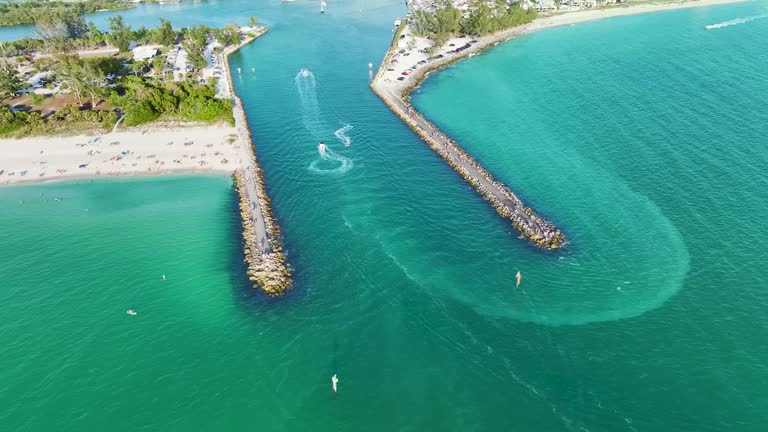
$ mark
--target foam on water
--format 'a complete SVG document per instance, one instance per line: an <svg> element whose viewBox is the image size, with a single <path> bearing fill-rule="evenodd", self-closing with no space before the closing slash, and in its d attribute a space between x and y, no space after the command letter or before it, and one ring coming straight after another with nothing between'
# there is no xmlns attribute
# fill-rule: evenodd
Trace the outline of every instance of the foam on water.
<svg viewBox="0 0 768 432"><path fill-rule="evenodd" d="M317 96L315 76L310 71L303 69L296 75L294 79L296 87L300 100L302 118L305 129L317 139L322 133L323 128L321 118L321 114Z"/></svg>
<svg viewBox="0 0 768 432"><path fill-rule="evenodd" d="M768 14L759 15L734 19L714 24L706 25L705 29L709 30L723 28L735 25L738 25L761 19L768 18Z"/></svg>
<svg viewBox="0 0 768 432"><path fill-rule="evenodd" d="M323 150L318 150L320 157L320 159L312 161L308 167L308 170L314 173L321 174L333 174L338 175L343 174L350 170L353 166L353 162L351 159L336 153L328 147Z"/></svg>
<svg viewBox="0 0 768 432"><path fill-rule="evenodd" d="M352 129L353 129L353 126L347 124L341 128L335 131L334 134L345 146L349 147L352 141L350 137L345 134Z"/></svg>
<svg viewBox="0 0 768 432"><path fill-rule="evenodd" d="M542 253L517 240L516 232L368 90L364 67L383 49L394 18L406 12L401 4L370 13L376 0L347 0L322 17L312 6L234 0L225 2L182 2L178 8L198 8L194 20L173 19L175 25L226 23L247 10L269 24L271 33L230 57L232 69L260 65L265 72L234 83L246 109L291 264L295 265L295 289L281 299L267 299L252 289L242 266L241 225L231 178L97 180L0 189L0 281L0 344L9 348L0 359L2 430L46 431L53 430L101 431L116 423L128 430L247 430L258 417L267 430L488 430L599 431L665 430L681 422L680 411L697 413L683 419L690 430L765 430L762 380L768 351L763 341L768 293L763 287L768 191L763 182L768 149L757 144L768 134L763 77L768 55L755 36L768 31L768 19L701 38L704 25L766 13L753 3L614 19L544 31L520 38L429 78L423 92L445 94L424 111L532 206L561 225L574 243L561 254ZM344 163L317 155L320 140L356 164L347 174L328 174ZM317 81L314 102L309 82L290 81L303 65L312 65ZM664 306L636 318L556 328L556 324L621 318L650 309L672 295ZM356 127L348 133L356 145L348 151L333 134L348 121ZM317 124L305 130L300 90ZM329 378L338 371L341 384L338 400L333 398ZM517 268L524 274L520 290L513 288ZM365 15L351 13L354 2L367 9ZM322 174L306 169L315 158ZM154 10L169 6L143 5L137 9ZM463 77L474 63L477 75Z"/></svg>

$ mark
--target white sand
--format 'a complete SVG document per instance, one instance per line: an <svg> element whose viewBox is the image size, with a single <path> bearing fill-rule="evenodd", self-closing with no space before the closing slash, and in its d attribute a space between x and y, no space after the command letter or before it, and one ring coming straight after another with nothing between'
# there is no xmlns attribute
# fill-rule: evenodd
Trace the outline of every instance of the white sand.
<svg viewBox="0 0 768 432"><path fill-rule="evenodd" d="M461 58L474 55L491 46L514 37L544 29L565 25L569 25L614 17L680 9L743 2L747 0L688 0L676 2L646 3L634 5L620 5L598 9L567 12L538 18L529 24L505 30L489 35L477 38L469 36L462 38L454 37L432 55L442 54L444 58L431 60L418 66L419 61L426 60L430 55L418 52L432 44L426 39L413 36L409 27L401 33L407 36L400 40L396 51L386 64L382 64L380 71L375 83L378 88L400 95L424 76L425 71L434 69L442 64L449 63ZM473 40L477 40L470 48L460 53L454 53L455 49ZM412 39L416 47L410 51L406 48ZM406 49L405 53L396 53L402 49ZM403 80L397 79L404 76Z"/></svg>
<svg viewBox="0 0 768 432"><path fill-rule="evenodd" d="M1 139L0 145L0 185L27 182L35 182L82 177L93 177L168 174L178 172L215 172L230 173L244 164L236 129L227 125L168 127L147 127L107 134L58 137L38 137L19 139Z"/></svg>

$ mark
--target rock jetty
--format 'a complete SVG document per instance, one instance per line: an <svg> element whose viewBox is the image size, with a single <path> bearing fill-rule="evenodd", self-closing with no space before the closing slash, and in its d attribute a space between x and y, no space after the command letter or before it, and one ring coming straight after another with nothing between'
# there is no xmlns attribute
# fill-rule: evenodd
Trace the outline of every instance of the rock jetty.
<svg viewBox="0 0 768 432"><path fill-rule="evenodd" d="M492 205L501 216L509 220L515 229L521 234L521 238L527 239L537 247L550 250L558 249L568 244L565 235L552 223L539 216L505 185L498 181L478 162L462 149L460 145L441 131L413 108L410 104L409 95L428 76L428 72L432 72L458 60L458 58L445 61L425 69L410 81L405 88L393 83L382 82L381 74L382 68L385 68L397 45L393 44L395 48L390 48L370 85L371 89L376 93L393 112L397 115L482 196L487 201Z"/></svg>
<svg viewBox="0 0 768 432"><path fill-rule="evenodd" d="M254 283L254 287L262 290L269 295L274 296L281 295L291 288L292 284L291 274L288 269L282 247L279 227L271 211L270 201L266 191L262 170L257 160L249 126L241 99L233 93L233 114L241 151L241 167L233 175L236 189L239 196L239 205L243 228L243 245L248 277ZM248 37L237 46L228 48L224 54L230 88L234 90L231 70L229 66L228 56L265 33L267 29L263 28L252 37Z"/></svg>

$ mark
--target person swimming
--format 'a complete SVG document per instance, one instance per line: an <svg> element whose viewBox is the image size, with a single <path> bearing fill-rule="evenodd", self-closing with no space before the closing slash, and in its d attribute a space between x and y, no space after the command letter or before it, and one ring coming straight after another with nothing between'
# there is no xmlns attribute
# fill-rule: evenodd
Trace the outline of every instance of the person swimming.
<svg viewBox="0 0 768 432"><path fill-rule="evenodd" d="M332 377L332 386L334 393L337 393L337 385L339 381L336 374L335 373Z"/></svg>
<svg viewBox="0 0 768 432"><path fill-rule="evenodd" d="M518 271L515 277L517 282L516 283L516 288L519 288L521 281L522 277L520 271Z"/></svg>

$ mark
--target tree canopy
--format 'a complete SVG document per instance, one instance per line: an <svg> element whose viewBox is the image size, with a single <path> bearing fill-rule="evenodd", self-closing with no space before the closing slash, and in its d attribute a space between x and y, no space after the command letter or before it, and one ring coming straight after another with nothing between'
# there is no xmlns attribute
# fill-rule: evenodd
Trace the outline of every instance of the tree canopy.
<svg viewBox="0 0 768 432"><path fill-rule="evenodd" d="M79 16L88 13L104 10L116 10L132 8L132 5L120 0L87 0L78 2L70 1L59 1L28 0L24 1L16 1L0 2L0 26L11 26L15 25L39 23L44 20L49 19L50 15L71 14Z"/></svg>
<svg viewBox="0 0 768 432"><path fill-rule="evenodd" d="M127 23L126 25L122 16L118 15L119 16L108 17L110 33L107 36L107 41L121 52L125 52L129 50L130 44L135 35L131 28Z"/></svg>
<svg viewBox="0 0 768 432"><path fill-rule="evenodd" d="M411 24L417 36L427 37L433 40L436 46L441 46L452 35L460 32L477 35L483 35L530 22L536 17L536 12L531 9L523 10L517 3L510 5L504 0L497 0L493 3L483 0L473 0L470 5L470 11L467 17L463 17L461 11L454 7L450 0L438 0L435 12L431 13L418 9L411 18Z"/></svg>
<svg viewBox="0 0 768 432"><path fill-rule="evenodd" d="M17 92L21 90L25 87L24 83L18 76L15 69L11 66L5 63L0 69L0 100L12 96Z"/></svg>

